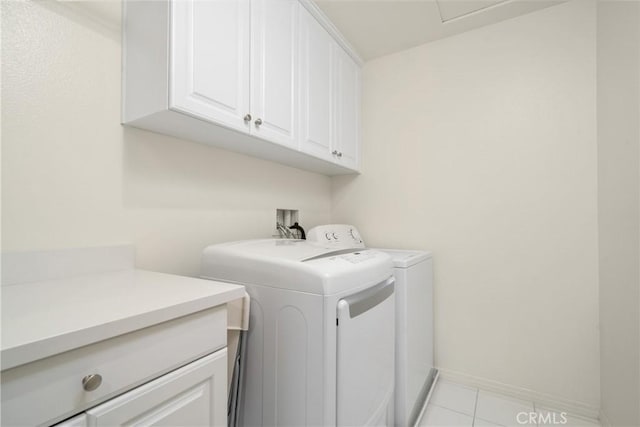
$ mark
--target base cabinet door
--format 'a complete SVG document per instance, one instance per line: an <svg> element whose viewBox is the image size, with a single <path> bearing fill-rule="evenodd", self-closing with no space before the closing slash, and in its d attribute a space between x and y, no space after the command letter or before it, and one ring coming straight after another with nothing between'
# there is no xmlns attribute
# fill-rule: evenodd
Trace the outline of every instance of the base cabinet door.
<svg viewBox="0 0 640 427"><path fill-rule="evenodd" d="M227 367L226 348L211 355L207 356L91 409L86 411L87 425L99 427L129 425L144 426L227 426L226 405L227 401L226 386Z"/></svg>

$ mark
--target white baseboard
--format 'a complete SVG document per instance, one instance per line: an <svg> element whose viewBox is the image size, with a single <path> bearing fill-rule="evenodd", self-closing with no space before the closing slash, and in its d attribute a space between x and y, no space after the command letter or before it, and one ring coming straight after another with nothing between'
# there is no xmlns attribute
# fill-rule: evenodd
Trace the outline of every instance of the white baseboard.
<svg viewBox="0 0 640 427"><path fill-rule="evenodd" d="M553 409L567 412L570 415L587 418L594 420L598 420L602 415L599 408L582 402L567 399L495 381L445 369L438 368L440 373L440 380L450 380L462 384L505 395L524 400L531 401L543 408Z"/></svg>
<svg viewBox="0 0 640 427"><path fill-rule="evenodd" d="M414 427L420 425L423 417L432 395L435 388L440 377L440 372L438 371L434 379L430 389L426 397L425 401L421 410L416 420Z"/></svg>

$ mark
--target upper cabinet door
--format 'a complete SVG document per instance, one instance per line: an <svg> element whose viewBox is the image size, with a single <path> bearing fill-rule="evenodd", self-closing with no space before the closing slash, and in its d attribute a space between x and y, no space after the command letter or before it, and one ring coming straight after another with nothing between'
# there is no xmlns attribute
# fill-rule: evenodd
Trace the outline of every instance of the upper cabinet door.
<svg viewBox="0 0 640 427"><path fill-rule="evenodd" d="M300 150L321 158L328 159L334 161L332 153L333 126L332 120L334 103L333 96L333 64L334 40L326 31L304 7L300 7L300 128Z"/></svg>
<svg viewBox="0 0 640 427"><path fill-rule="evenodd" d="M336 148L339 164L354 169L358 169L359 165L360 111L360 68L346 52L336 48L335 87L336 98L335 109L335 128Z"/></svg>
<svg viewBox="0 0 640 427"><path fill-rule="evenodd" d="M273 142L292 147L297 148L297 112L298 102L297 79L298 37L298 10L299 4L297 0L251 0L251 29L252 33L251 58L251 112L252 118L251 133Z"/></svg>
<svg viewBox="0 0 640 427"><path fill-rule="evenodd" d="M224 125L247 133L250 125L243 119L249 112L250 44L250 11L249 0L171 0L171 17L170 92L169 107L196 117Z"/></svg>

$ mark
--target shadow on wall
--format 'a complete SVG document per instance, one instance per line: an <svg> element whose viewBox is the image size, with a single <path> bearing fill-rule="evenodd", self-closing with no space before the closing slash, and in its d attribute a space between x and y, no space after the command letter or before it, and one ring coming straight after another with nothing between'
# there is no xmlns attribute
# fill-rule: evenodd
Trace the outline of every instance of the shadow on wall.
<svg viewBox="0 0 640 427"><path fill-rule="evenodd" d="M137 265L142 268L166 272L198 276L201 250L209 244L253 238L266 238L276 233L275 218L277 208L295 208L300 210L305 227L329 221L330 182L328 177L199 144L130 127L123 127L122 195L126 221L137 250Z"/></svg>
<svg viewBox="0 0 640 427"><path fill-rule="evenodd" d="M196 143L129 127L123 127L123 205L128 208L193 209L219 209L246 210L307 207L312 210L327 210L330 185L328 177Z"/></svg>

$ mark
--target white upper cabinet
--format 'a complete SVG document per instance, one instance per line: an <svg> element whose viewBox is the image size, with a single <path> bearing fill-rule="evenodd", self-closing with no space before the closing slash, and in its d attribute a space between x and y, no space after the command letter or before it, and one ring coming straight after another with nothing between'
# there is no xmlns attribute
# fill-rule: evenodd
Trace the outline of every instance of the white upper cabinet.
<svg viewBox="0 0 640 427"><path fill-rule="evenodd" d="M250 5L248 0L182 0L172 2L171 25L171 86L170 108L207 120L222 124L235 129L247 131L249 127L243 119L249 111L250 98L249 87L250 65Z"/></svg>
<svg viewBox="0 0 640 427"><path fill-rule="evenodd" d="M300 96L301 110L300 115L301 135L300 146L301 150L320 157L357 171L359 164L359 150L360 68L355 62L338 44L334 39L307 10L301 7L300 16Z"/></svg>
<svg viewBox="0 0 640 427"><path fill-rule="evenodd" d="M327 32L306 9L300 8L300 115L301 135L300 146L301 150L322 158L332 159L333 122L334 108L333 71L334 40Z"/></svg>
<svg viewBox="0 0 640 427"><path fill-rule="evenodd" d="M310 0L165 0L151 1L125 0L123 27L123 124L205 143L328 175L355 173L359 166L359 64L337 31Z"/></svg>
<svg viewBox="0 0 640 427"><path fill-rule="evenodd" d="M297 84L298 4L297 0L253 0L251 4L251 22L252 34L251 57L251 103L250 114L252 118L251 133L262 138L284 145L297 148L298 144L297 127L297 111L298 107Z"/></svg>
<svg viewBox="0 0 640 427"><path fill-rule="evenodd" d="M360 68L350 56L340 49L336 49L335 68L335 113L335 154L343 165L350 168L357 169L359 165L360 129Z"/></svg>
<svg viewBox="0 0 640 427"><path fill-rule="evenodd" d="M297 147L296 123L297 95L296 89L297 29L297 0L232 0L181 0L172 2L171 108L207 120L259 136L270 141L288 146Z"/></svg>

